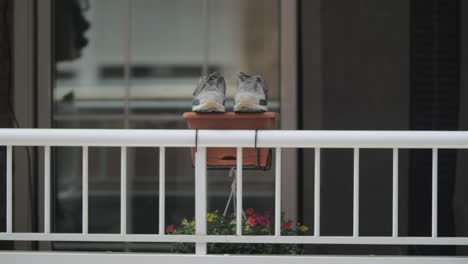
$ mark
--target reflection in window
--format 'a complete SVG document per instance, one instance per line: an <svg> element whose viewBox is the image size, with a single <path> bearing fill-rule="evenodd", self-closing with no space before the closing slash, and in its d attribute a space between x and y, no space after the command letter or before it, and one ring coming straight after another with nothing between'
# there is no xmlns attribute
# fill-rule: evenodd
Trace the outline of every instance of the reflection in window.
<svg viewBox="0 0 468 264"><path fill-rule="evenodd" d="M205 72L219 71L227 80L227 109L232 109L232 100L237 88L237 73L241 71L256 74L262 74L268 83L270 109L279 113L279 0L106 0L74 1L55 1L55 85L53 89L54 108L53 112L54 126L58 128L98 128L183 129L187 127L181 113L191 110L191 96L200 76ZM135 149L128 151L128 180L129 184L128 229L130 233L157 233L158 149ZM120 164L119 156L109 148L90 150L90 217L89 224L90 232L105 233L116 232L120 218L112 216L119 211L118 172L104 168L110 164ZM55 168L56 215L54 228L66 232L81 232L81 226L76 223L81 221L81 190L69 189L70 179L80 182L81 172L73 170L81 164L80 150L55 149L55 164L66 164ZM189 149L168 149L166 153L167 185L167 223L173 223L184 217L194 216L194 178ZM245 205L265 210L273 209L273 198L274 180L271 172L248 171L245 178ZM209 171L210 210L223 209L230 191L230 179L227 171ZM73 211L78 219L64 218L64 210ZM75 193L63 195L66 191Z"/></svg>

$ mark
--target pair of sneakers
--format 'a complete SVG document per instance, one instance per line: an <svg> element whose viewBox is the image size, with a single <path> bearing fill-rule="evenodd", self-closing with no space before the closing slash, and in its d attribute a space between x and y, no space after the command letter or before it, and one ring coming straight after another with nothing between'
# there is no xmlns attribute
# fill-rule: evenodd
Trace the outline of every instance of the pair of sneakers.
<svg viewBox="0 0 468 264"><path fill-rule="evenodd" d="M225 102L226 86L224 78L219 73L215 72L209 75L201 77L199 81L198 85L193 94L192 111L205 113L212 112L225 112ZM267 112L267 88L264 79L259 75L251 76L242 72L238 76L238 90L235 96L234 112L249 112L247 113L263 112Z"/></svg>

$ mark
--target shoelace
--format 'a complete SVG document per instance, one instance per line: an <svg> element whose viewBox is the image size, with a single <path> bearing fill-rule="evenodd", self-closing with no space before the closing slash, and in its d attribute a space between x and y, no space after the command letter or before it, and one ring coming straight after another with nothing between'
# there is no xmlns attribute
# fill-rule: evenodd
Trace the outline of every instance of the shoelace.
<svg viewBox="0 0 468 264"><path fill-rule="evenodd" d="M200 93L203 89L207 87L207 86L210 87L216 86L219 81L218 76L214 74L208 76L196 89L194 92L194 96ZM214 89L209 89L212 90L216 90ZM208 83L209 85L209 86L207 85Z"/></svg>
<svg viewBox="0 0 468 264"><path fill-rule="evenodd" d="M254 77L256 76L243 80L243 84L247 89L248 90L252 92L255 92L259 82L260 84L261 82L264 91L266 95L267 90L265 85L261 77Z"/></svg>
<svg viewBox="0 0 468 264"><path fill-rule="evenodd" d="M202 86L206 86L206 84L208 84L212 86L213 86L217 85L218 81L218 79L214 76L210 76L206 81L204 85Z"/></svg>

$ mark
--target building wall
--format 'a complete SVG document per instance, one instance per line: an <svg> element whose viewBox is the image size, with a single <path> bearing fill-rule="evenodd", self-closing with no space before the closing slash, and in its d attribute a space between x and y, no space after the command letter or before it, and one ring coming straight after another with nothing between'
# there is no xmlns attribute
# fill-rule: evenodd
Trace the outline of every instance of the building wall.
<svg viewBox="0 0 468 264"><path fill-rule="evenodd" d="M9 89L11 89L11 51L11 19L11 0L0 0L0 11L2 12L0 22L0 128L4 128L11 127L10 117L8 113L8 108L10 97ZM6 213L5 191L6 155L5 147L0 147L0 227L0 233L5 231L6 222L5 211ZM11 249L12 243L2 241L0 244L0 249Z"/></svg>
<svg viewBox="0 0 468 264"><path fill-rule="evenodd" d="M11 94L8 89L11 89L10 75L11 65L10 61L11 41L11 25L10 20L11 16L11 10L9 0L0 0L0 11L2 12L0 22L0 127L10 127L10 119L8 114L9 96ZM6 12L8 16L4 20L4 16Z"/></svg>
<svg viewBox="0 0 468 264"><path fill-rule="evenodd" d="M468 187L468 177L465 176L468 174L468 163L465 161L468 160L468 151L464 150L458 152L456 181L455 188L454 206L455 216L455 231L458 236L468 236L468 192L466 191ZM460 101L459 124L459 130L468 130L468 74L461 74L460 83ZM461 18L461 60L460 71L461 73L468 72L468 16L462 15ZM462 255L468 254L468 247L459 246L457 249L457 254ZM467 14L468 12L468 3L465 1L461 1L461 10L462 14Z"/></svg>
<svg viewBox="0 0 468 264"><path fill-rule="evenodd" d="M302 60L302 129L359 130L409 130L409 5L407 0L345 0L307 1L303 0L301 4ZM361 150L360 194L360 235L391 235L392 203L391 177L392 159L392 150ZM353 195L353 150L322 150L321 235L352 235ZM303 175L303 220L307 223L313 224L313 163L313 151L304 151L302 163ZM407 218L407 155L403 150L400 154L400 235L406 234ZM352 248L339 246L335 247L318 248L319 252L352 253ZM368 248L363 245L362 250L367 250L371 253L383 253L400 252L400 249Z"/></svg>

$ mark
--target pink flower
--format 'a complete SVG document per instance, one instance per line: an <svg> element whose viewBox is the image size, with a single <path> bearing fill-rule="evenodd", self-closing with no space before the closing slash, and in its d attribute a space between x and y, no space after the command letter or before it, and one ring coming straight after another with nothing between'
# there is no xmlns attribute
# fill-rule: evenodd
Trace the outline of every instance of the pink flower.
<svg viewBox="0 0 468 264"><path fill-rule="evenodd" d="M255 213L254 209L253 208L249 208L244 212L248 215L251 215Z"/></svg>
<svg viewBox="0 0 468 264"><path fill-rule="evenodd" d="M270 224L270 220L269 219L265 217L260 217L262 218L259 218L258 222L259 220L259 222L262 226L266 226Z"/></svg>
<svg viewBox="0 0 468 264"><path fill-rule="evenodd" d="M258 219L252 216L250 216L247 221L247 222L251 227L255 226L257 220Z"/></svg>
<svg viewBox="0 0 468 264"><path fill-rule="evenodd" d="M167 227L166 232L166 233L170 233L174 231L174 225L171 225Z"/></svg>
<svg viewBox="0 0 468 264"><path fill-rule="evenodd" d="M270 211L265 211L264 214L267 218L268 217L272 215L272 212Z"/></svg>
<svg viewBox="0 0 468 264"><path fill-rule="evenodd" d="M292 222L288 221L288 222L283 223L283 228L286 229L290 229L292 226Z"/></svg>

